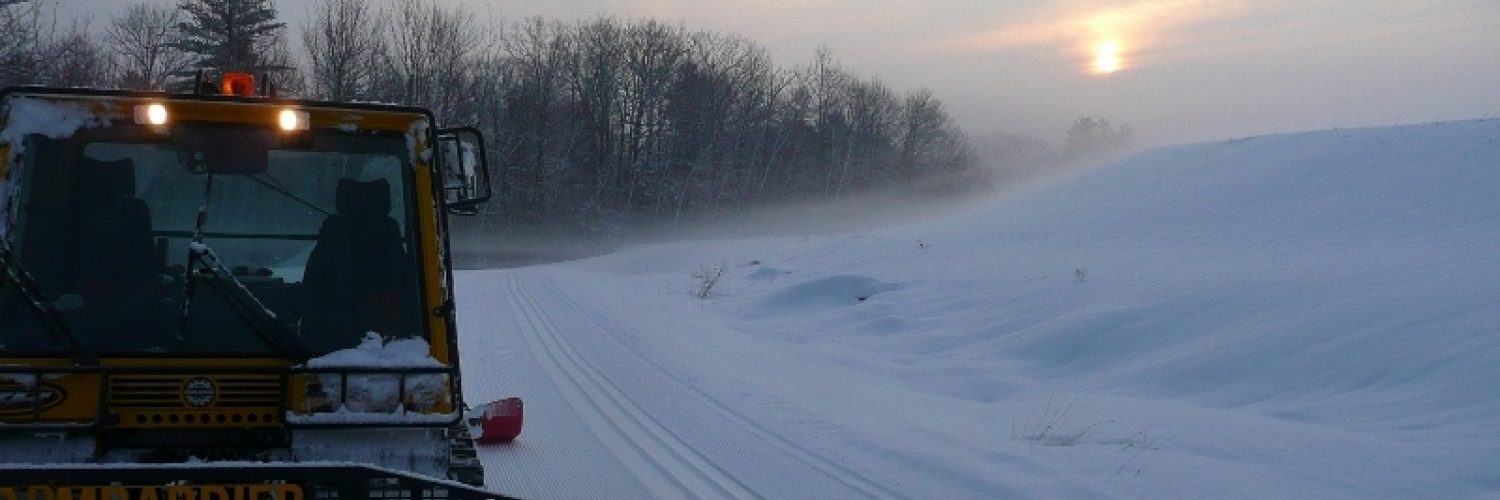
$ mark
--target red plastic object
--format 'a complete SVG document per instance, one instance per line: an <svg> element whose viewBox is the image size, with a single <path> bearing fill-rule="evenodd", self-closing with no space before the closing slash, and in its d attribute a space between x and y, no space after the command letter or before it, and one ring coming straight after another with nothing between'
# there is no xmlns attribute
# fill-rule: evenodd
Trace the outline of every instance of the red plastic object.
<svg viewBox="0 0 1500 500"><path fill-rule="evenodd" d="M520 434L522 428L524 411L522 399L513 397L492 402L485 405L480 421L481 433L477 440L480 444L487 444L504 443L512 441Z"/></svg>

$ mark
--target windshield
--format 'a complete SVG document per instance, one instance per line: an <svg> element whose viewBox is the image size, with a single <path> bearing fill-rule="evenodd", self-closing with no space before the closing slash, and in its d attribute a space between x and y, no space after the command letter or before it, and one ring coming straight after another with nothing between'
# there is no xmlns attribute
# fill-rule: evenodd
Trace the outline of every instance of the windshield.
<svg viewBox="0 0 1500 500"><path fill-rule="evenodd" d="M64 138L27 137L23 148L17 222L11 235L18 262L33 274L42 295L54 305L79 343L100 354L192 354L275 355L274 350L246 315L267 315L315 354L352 347L369 331L396 338L423 335L412 231L411 169L405 134L327 131L308 132L292 144L277 131L239 126L183 123L163 133L132 125L86 129ZM15 285L0 287L0 349L13 353L58 352L63 346L24 305ZM239 283L190 270L189 245L200 229L205 243ZM248 310L235 300L241 284L266 311ZM185 319L183 301L192 296Z"/></svg>

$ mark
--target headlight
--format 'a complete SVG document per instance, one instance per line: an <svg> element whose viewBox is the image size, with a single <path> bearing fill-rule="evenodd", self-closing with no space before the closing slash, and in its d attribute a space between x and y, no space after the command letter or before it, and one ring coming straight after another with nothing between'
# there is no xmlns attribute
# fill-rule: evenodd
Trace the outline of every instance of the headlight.
<svg viewBox="0 0 1500 500"><path fill-rule="evenodd" d="M161 126L166 124L168 120L168 113L166 108L163 104L157 103L138 105L134 107L134 117L136 123L144 125Z"/></svg>
<svg viewBox="0 0 1500 500"><path fill-rule="evenodd" d="M285 109L280 112L278 121L281 129L285 131L309 130L310 126L310 116L307 112L290 109Z"/></svg>

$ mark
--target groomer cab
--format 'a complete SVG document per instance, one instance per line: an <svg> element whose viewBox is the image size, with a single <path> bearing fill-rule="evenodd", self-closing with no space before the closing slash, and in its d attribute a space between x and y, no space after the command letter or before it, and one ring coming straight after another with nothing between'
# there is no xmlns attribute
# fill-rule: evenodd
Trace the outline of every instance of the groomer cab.
<svg viewBox="0 0 1500 500"><path fill-rule="evenodd" d="M51 464L173 460L171 456L272 461L339 460L316 455L314 429L413 429L462 448L462 394L448 240L447 215L475 213L490 194L483 139L475 129L438 129L429 110L406 106L320 102L249 95L256 84L246 75L225 75L221 92L190 94L23 87L0 92L0 396L0 448L9 436L51 431L92 443L68 456L33 458ZM445 446L430 457L405 457L374 465L474 483L477 467Z"/></svg>

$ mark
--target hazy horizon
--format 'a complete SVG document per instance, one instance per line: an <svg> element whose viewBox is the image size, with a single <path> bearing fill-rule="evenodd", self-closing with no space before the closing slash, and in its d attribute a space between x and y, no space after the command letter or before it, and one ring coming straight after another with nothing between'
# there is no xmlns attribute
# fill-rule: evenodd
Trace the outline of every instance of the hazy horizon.
<svg viewBox="0 0 1500 500"><path fill-rule="evenodd" d="M859 76L880 78L899 93L926 87L945 103L957 124L976 139L996 134L1024 134L1057 142L1070 122L1087 115L1133 126L1138 147L1292 131L1452 120L1500 116L1500 64L1492 63L1500 42L1500 3L1477 0L1414 0L1378 3L1331 0L1143 0L1109 1L1036 0L1019 2L889 0L877 5L851 0L560 0L544 2L513 0L451 0L469 4L481 26L539 15L567 22L603 16L682 22L689 28L740 34L766 47L779 67L806 64L820 46L826 46L840 63ZM130 4L176 2L168 0L58 0L65 14L90 16L97 27ZM275 5L294 32L303 24L310 1L276 0Z"/></svg>

